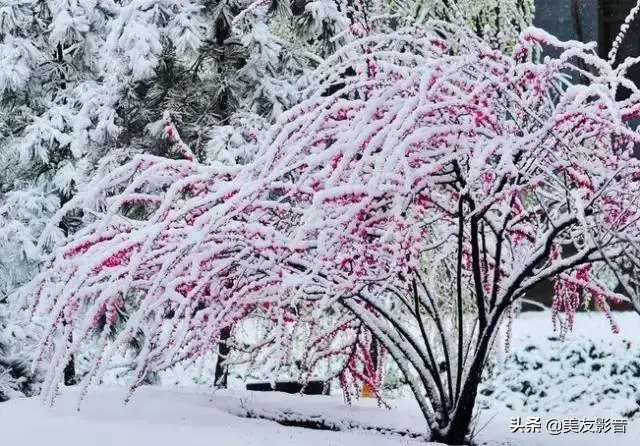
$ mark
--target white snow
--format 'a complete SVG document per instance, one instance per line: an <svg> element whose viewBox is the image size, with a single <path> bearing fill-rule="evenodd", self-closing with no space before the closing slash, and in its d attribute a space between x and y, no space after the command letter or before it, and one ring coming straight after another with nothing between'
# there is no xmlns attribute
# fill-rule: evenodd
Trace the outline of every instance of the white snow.
<svg viewBox="0 0 640 446"><path fill-rule="evenodd" d="M627 340L631 341L636 347L640 346L640 317L637 313L631 311L627 312L612 312L613 318L620 328L620 334L612 333L609 323L604 314L600 312L582 312L575 315L574 329L566 334L565 342L570 343L586 338L596 340L610 340L623 342ZM523 348L532 339L539 339L559 335L553 332L552 318L550 312L527 312L521 314L513 324L512 340L511 345L513 349Z"/></svg>
<svg viewBox="0 0 640 446"><path fill-rule="evenodd" d="M208 387L194 386L194 370L179 369L180 376L166 377L165 385L157 387L142 387L127 405L122 404L126 394L125 387L109 386L92 389L77 412L78 389L66 390L53 407L45 406L40 398L16 399L0 404L0 445L9 446L46 444L50 446L87 446L172 445L182 442L192 446L219 443L229 446L288 446L343 445L364 446L437 445L425 442L420 436L428 431L415 402L409 399L391 400L391 410L378 407L374 399L362 399L347 407L340 395L324 396L304 396L270 392L249 392L237 388L219 391L212 395ZM552 418L563 420L571 418L595 420L621 418L614 410L571 404L549 412L539 412L517 405L513 411L496 402L490 409L480 409L476 440L484 446L596 446L612 444L619 446L635 446L640 436L640 419L630 420L624 434L602 433L571 433L552 435L545 432L545 423ZM603 315L579 313L576 318L575 331L567 336L565 345L578 347L587 340L596 344L625 345L632 339L633 352L637 352L640 336L640 317L634 313L614 313L621 328L621 334L612 334ZM545 355L557 349L546 338L554 336L549 313L525 313L513 323L512 350L517 351L535 342ZM541 433L510 433L511 417L540 417L542 426ZM336 430L318 430L282 425L272 420L312 420ZM549 388L559 398L564 394L557 388ZM627 347L613 351L623 355ZM541 368L548 370L552 366L548 363Z"/></svg>
<svg viewBox="0 0 640 446"><path fill-rule="evenodd" d="M78 413L76 409L77 391L65 392L53 408L44 406L39 398L17 399L0 405L0 422L3 446L33 445L62 446L110 446L114 445L125 446L147 444L157 446L187 444L191 446L217 444L228 446L317 446L345 445L362 446L438 445L398 435L366 431L374 426L399 431L420 432L423 422L415 406L408 401L401 401L391 410L376 407L373 400L361 400L351 407L345 406L339 397L307 396L239 391L219 391L212 398L203 390L160 387L145 387L138 392L129 405L123 407L123 389L115 387L93 390ZM527 446L547 445L580 446L612 444L619 446L634 446L640 434L640 422L630 422L626 434L564 434L555 436L545 433L509 433L510 418L514 416L531 416L535 414L516 414L504 412L485 412L480 418L478 441L488 446L518 445ZM290 416L315 414L315 418L351 431L333 431L284 426L270 420L241 418L235 415L249 412L259 417ZM591 416L587 412L579 414L555 414L558 419ZM552 416L546 416L542 418L543 425Z"/></svg>
<svg viewBox="0 0 640 446"><path fill-rule="evenodd" d="M77 392L66 392L53 408L45 407L38 398L12 400L0 406L1 445L8 446L48 444L46 446L113 446L153 445L158 446L184 444L191 446L218 444L229 446L333 446L394 446L426 443L413 440L363 432L337 432L282 426L272 421L240 418L225 411L239 411L245 405L256 406L256 396L246 392L218 392L212 401L208 395L194 390L146 387L139 391L128 406L122 407L123 392L117 388L102 388L90 394L80 412L76 411ZM303 397L280 394L267 396L264 400L267 410L277 399L279 408L293 407L306 400L324 400L318 406L320 412L330 412L336 408L340 414L352 413L357 419L366 418L368 413L374 421L381 421L387 413L371 407L345 408L340 399L329 397Z"/></svg>

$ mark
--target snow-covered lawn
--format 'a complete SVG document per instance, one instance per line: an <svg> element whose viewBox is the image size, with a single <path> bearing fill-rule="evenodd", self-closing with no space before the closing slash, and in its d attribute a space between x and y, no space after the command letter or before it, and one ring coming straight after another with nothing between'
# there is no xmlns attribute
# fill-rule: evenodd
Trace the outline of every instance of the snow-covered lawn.
<svg viewBox="0 0 640 446"><path fill-rule="evenodd" d="M92 392L83 405L81 411L77 412L77 392L69 392L62 395L58 404L52 408L44 407L39 399L18 399L0 405L0 445L5 446L41 445L54 446L137 446L142 445L165 446L187 445L262 446L347 446L394 446L425 443L407 438L376 434L361 430L350 432L339 432L284 426L269 420L241 418L229 412L242 412L243 407L260 408L259 400L263 402L263 410L257 410L257 414L274 413L277 406L279 411L294 410L301 402L303 414L310 399L317 403L318 414L333 413L336 421L349 419L350 414L355 421L367 423L367 418L374 425L390 417L389 412L373 407L345 407L338 397L304 397L281 394L276 395L254 394L247 392L218 392L213 400L205 393L190 389L152 388L148 387L140 390L128 406L122 408L123 390L116 388L99 389ZM410 416L410 421L421 422L415 415Z"/></svg>
<svg viewBox="0 0 640 446"><path fill-rule="evenodd" d="M617 334L612 332L609 322L602 312L591 312L575 313L574 329L566 334L565 341L569 343L582 339L603 340L613 340L617 342L631 341L636 349L640 347L640 316L634 312L615 312L611 315L621 331ZM527 312L520 315L514 320L512 328L512 349L523 348L531 339L540 340L546 337L558 336L558 332L554 334L551 314L548 310L544 312Z"/></svg>
<svg viewBox="0 0 640 446"><path fill-rule="evenodd" d="M190 446L220 444L227 446L331 446L392 446L425 444L424 440L392 432L421 432L424 428L422 419L409 401L400 401L392 410L377 408L372 400L359 401L352 407L345 407L339 397L255 393L243 391L223 391L216 393L213 399L201 390L161 387L141 389L128 406L122 407L122 390L118 388L104 388L93 391L84 403L81 412L77 411L77 393L73 391L63 394L58 404L52 408L43 406L39 399L18 399L0 405L0 443L4 446L40 445L55 446L132 446L136 445L171 446L182 444ZM546 433L530 434L510 434L509 424L511 416L532 414L492 413L482 413L478 441L489 446L506 445L540 446L547 445L597 445L636 446L640 433L640 422L630 423L626 434L570 434L553 436ZM311 418L345 431L317 430L282 425L270 420L242 418L248 413L260 417L294 420ZM585 414L557 414L559 418L590 415Z"/></svg>
<svg viewBox="0 0 640 446"><path fill-rule="evenodd" d="M184 380L192 386L167 385L141 388L127 406L123 406L124 390L117 386L92 389L78 412L78 391L74 389L64 392L55 407L45 407L39 398L13 400L0 405L0 446L28 445L71 446L187 445L262 446L334 445L375 446L424 445L425 424L415 404L409 399L391 400L392 410L379 408L374 400L359 400L352 407L344 404L341 396L304 396L273 393L248 392L238 388L211 393L206 387L196 388L192 378ZM610 376L610 369L615 363L620 367L640 354L640 316L630 313L615 315L621 329L621 334L612 334L602 314L578 314L574 333L568 335L565 343L548 340L554 336L549 313L524 314L514 324L511 355L518 354L526 371L520 372L511 359L494 381L495 397L481 396L477 441L488 446L595 446L614 444L618 446L636 446L640 438L640 416L630 421L624 434L602 433L572 433L552 435L545 432L545 423L550 419L566 420L572 417L590 420L620 418L620 410L633 406L634 388L640 384L640 379L631 374ZM541 417L542 433L510 433L511 417L535 417ZM537 390L547 385L544 398L537 394L529 396L510 390L510 385L526 377ZM586 362L572 365L571 360L559 361L549 360L572 350L587 351ZM607 352L608 356L594 359L589 356L585 345L595 345L597 350ZM576 387L592 391L571 402L565 401ZM620 392L597 396L605 384L613 384ZM326 429L319 430L297 427L302 420ZM540 360L542 365L534 370L526 368ZM602 362L602 367L594 370L593 364Z"/></svg>

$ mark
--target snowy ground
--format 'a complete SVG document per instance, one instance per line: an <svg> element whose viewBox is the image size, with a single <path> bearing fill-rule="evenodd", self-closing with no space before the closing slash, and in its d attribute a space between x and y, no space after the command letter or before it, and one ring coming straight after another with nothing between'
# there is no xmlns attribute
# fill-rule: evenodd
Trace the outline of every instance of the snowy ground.
<svg viewBox="0 0 640 446"><path fill-rule="evenodd" d="M163 386L142 388L125 408L122 404L124 397L121 388L113 387L92 390L78 413L76 391L72 390L62 395L58 404L52 408L43 406L40 399L17 399L0 405L0 446L36 445L59 446L99 446L152 444L156 446L175 445L181 442L191 446L218 443L228 446L282 446L315 445L392 446L426 444L421 437L427 430L413 402L409 400L394 400L392 410L378 408L374 400L360 400L350 407L345 406L340 396L306 396L251 392L239 390L219 391L212 398L207 389ZM568 368L571 375L582 366L561 366L543 363L540 372L527 371L532 380L539 379L538 385L554 386L546 391L556 395L554 410L533 410L530 403L515 405L509 410L503 402L513 399L503 387L503 399L480 411L477 441L487 446L594 446L599 445L636 446L640 438L640 418L631 419L624 434L604 433L571 433L552 435L546 432L545 426L549 419L567 420L573 417L587 420L620 418L617 407L608 403L586 404L579 399L565 406L556 404L567 396L561 391L575 386L575 382L596 388L599 381L607 382L606 375L574 376L574 382L566 385L556 381ZM563 344L547 339L553 335L548 314L526 314L515 322L512 343L513 352L522 351L533 344L540 347L526 358L550 357L575 345L610 345L613 356L607 360L612 364L624 363L630 355L638 355L640 342L640 316L631 313L616 315L622 334L612 334L604 317L598 314L580 314L574 331ZM540 417L541 433L511 433L510 425L512 417ZM312 420L330 430L315 430L294 426L301 420ZM517 379L518 370L508 370L512 379Z"/></svg>
<svg viewBox="0 0 640 446"><path fill-rule="evenodd" d="M52 408L44 407L38 399L13 400L0 405L0 439L3 446L39 445L56 446L129 446L147 444L158 446L174 446L185 442L190 446L217 444L228 446L300 446L330 445L377 446L426 445L422 439L399 435L392 432L418 433L424 430L423 423L414 407L408 401L403 401L390 411L376 407L373 401L361 401L350 407L344 406L340 398L334 397L255 393L240 391L225 391L217 393L212 400L207 394L191 389L160 388L142 388L127 407L122 407L123 392L117 388L94 390L84 403L81 412L76 411L77 393L70 392L62 396L58 404ZM553 436L546 433L510 433L509 425L511 413L483 413L478 441L488 446L507 445L537 446L550 445L598 446L612 444L619 446L636 446L640 437L640 422L629 424L626 434L569 434ZM236 415L250 413L258 417L278 417L286 414L291 420L297 414L307 416L313 413L318 420L347 431L316 430L281 425L271 420L242 418ZM585 414L558 414L561 419L570 415L589 416ZM382 429L386 434L379 433L371 428Z"/></svg>
<svg viewBox="0 0 640 446"><path fill-rule="evenodd" d="M580 339L611 340L618 342L631 341L635 348L640 347L640 314L629 312L613 312L613 318L620 328L620 332L616 334L612 332L610 325L603 313L595 312L577 313L573 330L566 335L565 341L569 343ZM553 331L551 312L531 312L523 313L514 320L512 333L513 337L512 347L514 350L523 347L530 339L540 339L546 337L559 335Z"/></svg>
<svg viewBox="0 0 640 446"><path fill-rule="evenodd" d="M252 407L260 406L248 392L234 394L227 392L218 393L212 402L207 394L199 393L193 389L143 388L126 408L122 407L123 393L118 388L93 391L84 404L80 412L76 411L77 394L65 394L54 408L44 407L38 399L13 400L0 406L0 445L5 446L31 445L64 446L131 446L135 445L174 446L182 443L191 446L218 444L226 446L331 446L394 446L425 443L410 439L370 433L363 430L351 432L338 432L283 426L273 421L241 418L231 413L240 411L248 404ZM318 402L319 413L336 409L345 419L352 415L357 421L371 417L373 423L389 417L389 413L371 406L360 411L355 407L345 408L339 399L331 397L316 397L310 399L331 400ZM294 409L298 403L307 402L309 398L279 394L276 398L278 410ZM274 407L273 395L268 395L262 413Z"/></svg>

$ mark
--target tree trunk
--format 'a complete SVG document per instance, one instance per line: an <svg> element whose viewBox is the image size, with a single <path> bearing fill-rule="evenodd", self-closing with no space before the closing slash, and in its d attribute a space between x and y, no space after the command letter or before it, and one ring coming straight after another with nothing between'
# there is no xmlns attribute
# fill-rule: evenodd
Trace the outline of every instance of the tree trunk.
<svg viewBox="0 0 640 446"><path fill-rule="evenodd" d="M494 317L481 336L476 354L470 367L469 372L464 382L449 423L442 434L437 435L431 440L451 445L459 445L466 444L468 435L470 434L471 423L478 390L490 345L493 338L494 331L497 329L499 317Z"/></svg>
<svg viewBox="0 0 640 446"><path fill-rule="evenodd" d="M65 366L63 373L63 381L65 386L71 386L76 384L75 356L72 354L68 362ZM73 338L71 332L69 335L68 342L72 344ZM68 324L63 319L62 325L65 326Z"/></svg>
<svg viewBox="0 0 640 446"><path fill-rule="evenodd" d="M227 388L227 383L228 371L224 364L224 360L230 352L230 348L228 341L231 335L231 327L230 326L222 328L220 335L220 342L218 348L218 354L215 371L215 384L217 388Z"/></svg>
<svg viewBox="0 0 640 446"><path fill-rule="evenodd" d="M66 365L64 369L64 386L71 386L76 384L76 377L75 364L74 355L71 355L69 362Z"/></svg>
<svg viewBox="0 0 640 446"><path fill-rule="evenodd" d="M374 368L373 373L375 373L377 379L377 373L379 372L378 368L379 364L378 365L379 359L379 349L378 342L377 338L373 337L370 348L370 353L372 364Z"/></svg>
<svg viewBox="0 0 640 446"><path fill-rule="evenodd" d="M69 361L65 366L63 373L63 377L64 385L69 386L76 384L75 355L71 354ZM65 238L69 237L69 227L68 220L65 215L59 223L58 226L63 232ZM65 194L61 193L59 195L61 206L65 205L72 197ZM59 42L57 48L60 61L62 61L62 48ZM68 340L70 345L73 341L73 337L70 332ZM63 318L62 325L66 327L67 323ZM64 83L62 88L65 88Z"/></svg>

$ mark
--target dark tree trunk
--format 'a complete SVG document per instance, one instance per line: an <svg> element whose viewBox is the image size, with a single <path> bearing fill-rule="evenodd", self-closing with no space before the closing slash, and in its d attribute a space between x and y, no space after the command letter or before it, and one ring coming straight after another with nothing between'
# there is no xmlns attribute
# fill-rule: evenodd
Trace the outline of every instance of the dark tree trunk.
<svg viewBox="0 0 640 446"><path fill-rule="evenodd" d="M230 352L230 347L228 341L231 335L231 327L229 326L222 329L220 336L220 342L218 348L218 356L215 371L215 383L217 388L227 388L227 383L228 371L224 364L224 360Z"/></svg>
<svg viewBox="0 0 640 446"><path fill-rule="evenodd" d="M581 42L585 42L584 37L582 22L582 18L580 8L580 0L572 0L570 5L573 31L573 35L575 39Z"/></svg>
<svg viewBox="0 0 640 446"><path fill-rule="evenodd" d="M467 376L464 382L449 423L442 434L435 436L431 441L441 442L450 445L459 445L466 444L470 430L478 389L481 379L486 359L494 332L497 328L499 317L494 317L483 333L480 339L476 355L472 363Z"/></svg>
<svg viewBox="0 0 640 446"><path fill-rule="evenodd" d="M373 372L378 374L379 368L379 363L378 365L379 359L379 349L378 342L377 338L373 337L370 348L370 352L372 364L374 368Z"/></svg>
<svg viewBox="0 0 640 446"><path fill-rule="evenodd" d="M63 380L65 386L71 386L76 384L75 356L72 354L68 362L65 366L63 373ZM73 342L73 337L71 333L69 335L68 342L71 343ZM67 324L65 320L64 319L62 323L65 327Z"/></svg>
<svg viewBox="0 0 640 446"><path fill-rule="evenodd" d="M75 356L72 354L64 369L63 374L64 385L69 386L77 384L76 376L75 361ZM67 215L61 219L61 220L58 226L63 232L65 238L69 236L70 220ZM71 198L72 196L61 193L59 195L61 206L67 203ZM58 44L58 54L62 60L62 49L60 44ZM73 342L73 337L70 332L68 340L70 344ZM62 323L65 327L68 323L63 319Z"/></svg>
<svg viewBox="0 0 640 446"><path fill-rule="evenodd" d="M75 364L74 355L71 355L71 357L64 369L64 385L69 386L76 384L76 377Z"/></svg>

